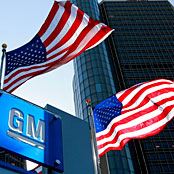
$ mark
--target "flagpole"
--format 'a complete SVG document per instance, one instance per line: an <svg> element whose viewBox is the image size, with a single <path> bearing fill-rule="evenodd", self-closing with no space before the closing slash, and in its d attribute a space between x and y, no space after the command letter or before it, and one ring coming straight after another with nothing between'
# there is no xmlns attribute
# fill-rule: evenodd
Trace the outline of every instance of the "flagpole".
<svg viewBox="0 0 174 174"><path fill-rule="evenodd" d="M0 89L3 89L3 84L2 79L3 81L2 77L3 79L3 70L4 62L6 54L6 50L7 46L6 44L2 44L2 49L3 47L2 52L1 62L0 73Z"/></svg>
<svg viewBox="0 0 174 174"><path fill-rule="evenodd" d="M90 99L87 99L86 102L88 109L88 122L90 131L91 139L93 154L93 156L95 164L95 173L97 174L101 174L100 165L100 158L98 152L96 137L95 127L94 122L93 113L91 105L91 103Z"/></svg>

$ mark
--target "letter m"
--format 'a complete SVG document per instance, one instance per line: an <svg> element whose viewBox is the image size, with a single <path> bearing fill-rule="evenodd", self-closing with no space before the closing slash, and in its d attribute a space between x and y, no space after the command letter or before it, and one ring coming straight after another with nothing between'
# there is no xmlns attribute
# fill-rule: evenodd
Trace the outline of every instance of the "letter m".
<svg viewBox="0 0 174 174"><path fill-rule="evenodd" d="M28 115L27 118L27 133L26 131L27 136L33 137L33 138L38 140L39 136L40 137L40 141L44 142L45 140L45 123L43 120L39 120L38 123L37 128L36 129L34 117L30 115Z"/></svg>

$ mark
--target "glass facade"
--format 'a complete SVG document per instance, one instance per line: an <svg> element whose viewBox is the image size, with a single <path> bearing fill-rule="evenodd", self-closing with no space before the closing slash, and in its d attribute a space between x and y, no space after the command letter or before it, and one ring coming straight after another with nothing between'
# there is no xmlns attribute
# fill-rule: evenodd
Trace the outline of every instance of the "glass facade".
<svg viewBox="0 0 174 174"><path fill-rule="evenodd" d="M105 99L116 93L115 87L111 70L111 68L105 44L103 41L101 44L96 47L81 54L78 58L74 59L74 71L75 73L73 81L74 98L75 108L76 115L80 118L88 122L88 115L87 110L86 99L91 99L92 106L96 105ZM114 174L118 173L123 174L134 173L134 170L132 162L128 145L121 151L111 151L109 152L101 158L101 166L102 174ZM73 3L77 5L81 9L85 12L91 17L95 19L99 19L99 10L98 5L96 0L73 0Z"/></svg>
<svg viewBox="0 0 174 174"><path fill-rule="evenodd" d="M165 1L150 1L124 2L114 0L116 1L105 1L100 5L102 14L105 21L108 25L115 29L115 31L112 36L112 43L110 43L116 52L117 53L112 52L111 54L115 56L114 62L119 63L121 69L115 68L117 72L122 74L125 83L125 87L129 87L137 83L158 78L162 78L173 79L174 69L174 63L173 59L174 55L174 19L173 21L174 13L173 8L169 2Z"/></svg>
<svg viewBox="0 0 174 174"><path fill-rule="evenodd" d="M0 148L0 161L4 161L5 162L21 168L26 169L26 160L24 160L24 159L19 157L19 156L11 154Z"/></svg>
<svg viewBox="0 0 174 174"><path fill-rule="evenodd" d="M101 101L114 93L115 93L115 88L109 63L105 45L106 44L102 43L94 49L92 49L83 53L77 58L74 61L74 67L75 73L73 83L75 106L76 115L81 118L85 120L87 120L87 116L88 116L87 112L86 99L90 98L92 102L93 107L94 106ZM91 17L95 19L99 19L99 10L97 4L95 0L86 1L82 1L78 0L80 1L74 1L74 3Z"/></svg>
<svg viewBox="0 0 174 174"><path fill-rule="evenodd" d="M122 90L138 83L155 79L162 78L174 80L174 13L173 6L167 1L129 1L105 0L100 3L100 9L103 21L112 28L115 28L115 31L109 39L108 37L106 46L108 51L110 64L114 66L111 67L115 85L117 90ZM174 119L164 128L164 130L157 135L140 140L133 140L129 143L136 173L161 173L170 174L174 173Z"/></svg>

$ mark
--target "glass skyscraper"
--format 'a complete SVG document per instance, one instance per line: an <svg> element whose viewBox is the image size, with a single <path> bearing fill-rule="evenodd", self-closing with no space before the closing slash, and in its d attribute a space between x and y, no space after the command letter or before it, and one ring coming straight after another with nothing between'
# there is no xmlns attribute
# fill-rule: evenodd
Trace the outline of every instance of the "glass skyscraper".
<svg viewBox="0 0 174 174"><path fill-rule="evenodd" d="M94 106L108 97L112 95L116 92L110 65L106 48L104 41L100 45L90 50L83 52L79 57L74 60L74 67L75 73L73 81L74 98L76 115L88 122L88 115L87 110L86 99L91 99L92 106ZM134 173L134 169L133 167L129 149L128 145L121 151L112 151L108 152L105 156L101 158L101 166L103 174L113 174L117 172L121 174ZM73 0L74 5L75 4L85 12L91 17L95 19L99 19L100 15L99 16L99 11L98 4L96 0Z"/></svg>
<svg viewBox="0 0 174 174"><path fill-rule="evenodd" d="M129 87L140 82L145 81L152 80L158 78L162 78L173 79L174 75L174 63L173 59L174 55L174 13L172 5L167 1L133 1L129 2L117 1L118 0L112 1L104 0L100 5L101 12L102 18L106 24L115 29L115 31L109 39L108 45L108 49L110 53L111 60L115 66L113 75L116 73L118 77L115 81L118 90Z"/></svg>
<svg viewBox="0 0 174 174"><path fill-rule="evenodd" d="M115 1L111 1L105 0L100 3L100 9L103 21L112 28L115 28L115 31L107 41L107 49L109 54L110 62L112 66L112 72L117 91L127 88L138 83L159 78L174 80L174 10L172 5L167 1ZM131 152L134 152L133 158L135 163L134 167L138 172L145 173L174 173L174 123L173 119L163 131L155 136L149 137L145 139L132 141L132 145Z"/></svg>
<svg viewBox="0 0 174 174"><path fill-rule="evenodd" d="M75 74L73 83L75 107L76 115L85 120L87 120L87 109L85 100L89 98L92 100L92 106L94 106L106 98L119 91L129 87L138 83L159 78L164 78L174 80L174 13L173 6L167 1L138 1L132 0L128 1L114 0L105 0L99 3L101 17L99 14L98 6L96 0L79 0L73 2L79 7L93 18L103 20L104 23L115 29L112 35L104 42L97 47L82 54L81 56L74 60L74 66ZM161 173L170 174L174 173L174 124L173 120L164 128L162 132L154 136L139 140L131 140L122 151L109 151L105 157L104 163L108 163L108 169L111 174L138 173ZM104 174L107 172L103 170Z"/></svg>

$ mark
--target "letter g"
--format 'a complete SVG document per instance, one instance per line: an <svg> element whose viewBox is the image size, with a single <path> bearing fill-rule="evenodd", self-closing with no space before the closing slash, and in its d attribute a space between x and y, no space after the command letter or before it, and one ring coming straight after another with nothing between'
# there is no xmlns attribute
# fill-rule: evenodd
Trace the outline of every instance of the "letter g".
<svg viewBox="0 0 174 174"><path fill-rule="evenodd" d="M13 108L12 110L11 108L9 115L9 119L8 124L10 128L11 129L16 132L21 133L23 132L23 122L24 121L20 120L24 118L23 113L19 110ZM19 117L15 120L14 117ZM16 124L14 124L14 120L15 122L16 120Z"/></svg>

